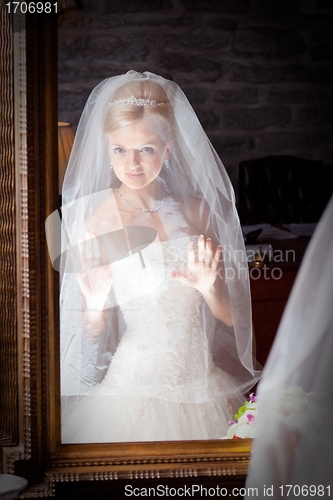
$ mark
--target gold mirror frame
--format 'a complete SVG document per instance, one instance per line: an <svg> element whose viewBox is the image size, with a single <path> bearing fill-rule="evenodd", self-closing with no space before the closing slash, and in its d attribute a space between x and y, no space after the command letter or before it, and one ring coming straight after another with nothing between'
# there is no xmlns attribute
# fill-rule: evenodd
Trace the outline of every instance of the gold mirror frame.
<svg viewBox="0 0 333 500"><path fill-rule="evenodd" d="M1 197L0 204L0 274L1 286L0 309L1 323L0 346L0 445L2 449L2 472L23 475L29 479L30 485L22 497L54 496L56 482L151 478L216 478L220 483L223 478L242 483L247 472L252 440L232 440L180 442L129 443L98 445L60 445L59 313L58 306L58 275L52 268L46 248L44 225L46 217L57 208L57 68L55 64L57 53L57 18L36 23L36 17L26 18L27 29L13 34L4 5L0 9L3 29L1 49L1 74L5 82L1 89L1 147L4 152L0 180Z"/></svg>

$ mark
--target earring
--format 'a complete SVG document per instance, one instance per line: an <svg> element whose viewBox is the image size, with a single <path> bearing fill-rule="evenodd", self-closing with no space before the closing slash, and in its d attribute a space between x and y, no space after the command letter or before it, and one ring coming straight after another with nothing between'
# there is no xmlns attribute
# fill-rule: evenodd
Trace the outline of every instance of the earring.
<svg viewBox="0 0 333 500"><path fill-rule="evenodd" d="M165 159L164 161L164 165L167 169L168 168L170 167L170 163L168 159Z"/></svg>
<svg viewBox="0 0 333 500"><path fill-rule="evenodd" d="M111 161L109 162L110 164L110 169L113 170L113 167Z"/></svg>

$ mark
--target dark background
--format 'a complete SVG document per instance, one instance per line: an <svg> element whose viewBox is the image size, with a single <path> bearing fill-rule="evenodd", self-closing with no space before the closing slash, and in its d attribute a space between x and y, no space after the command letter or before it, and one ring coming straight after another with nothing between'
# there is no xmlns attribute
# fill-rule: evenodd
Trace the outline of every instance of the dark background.
<svg viewBox="0 0 333 500"><path fill-rule="evenodd" d="M143 72L147 70L176 81L187 95L211 141L224 162L232 181L237 189L237 166L240 161L275 154L286 154L333 163L333 94L332 90L333 72L333 0L81 0L77 9L66 11L59 16L59 120L70 122L75 128L86 100L93 87L105 78L124 73L131 69Z"/></svg>

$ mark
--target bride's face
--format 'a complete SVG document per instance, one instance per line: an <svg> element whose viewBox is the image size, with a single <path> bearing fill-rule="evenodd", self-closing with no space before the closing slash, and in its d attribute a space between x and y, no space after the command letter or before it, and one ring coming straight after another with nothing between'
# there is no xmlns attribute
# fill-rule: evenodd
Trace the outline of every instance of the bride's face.
<svg viewBox="0 0 333 500"><path fill-rule="evenodd" d="M115 174L121 182L131 189L139 189L147 186L156 179L161 170L164 160L169 158L170 152L170 143L166 143L156 133L147 119L143 119L132 124L118 129L107 135L109 155Z"/></svg>

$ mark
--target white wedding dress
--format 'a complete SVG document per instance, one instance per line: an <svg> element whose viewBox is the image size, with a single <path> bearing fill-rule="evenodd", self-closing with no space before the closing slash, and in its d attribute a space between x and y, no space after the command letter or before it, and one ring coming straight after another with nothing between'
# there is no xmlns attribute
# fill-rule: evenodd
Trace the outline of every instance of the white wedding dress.
<svg viewBox="0 0 333 500"><path fill-rule="evenodd" d="M225 436L233 411L226 396L232 394L234 400L241 394L236 395L231 377L214 365L208 344L202 319L202 308L206 306L200 292L170 277L170 270L186 268L188 243L191 239L196 242L198 237L187 237L172 241L155 242L143 249L140 257L138 253L115 263L113 289L126 325L125 330L106 375L100 384L75 400L71 412L63 423L62 443L90 443L206 439L217 439Z"/></svg>

